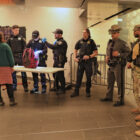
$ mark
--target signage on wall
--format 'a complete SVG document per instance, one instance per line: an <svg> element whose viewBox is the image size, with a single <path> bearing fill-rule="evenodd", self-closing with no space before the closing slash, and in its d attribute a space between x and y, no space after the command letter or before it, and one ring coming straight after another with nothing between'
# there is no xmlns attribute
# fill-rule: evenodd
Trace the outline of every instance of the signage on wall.
<svg viewBox="0 0 140 140"><path fill-rule="evenodd" d="M8 5L21 4L25 4L25 0L0 0L0 5Z"/></svg>

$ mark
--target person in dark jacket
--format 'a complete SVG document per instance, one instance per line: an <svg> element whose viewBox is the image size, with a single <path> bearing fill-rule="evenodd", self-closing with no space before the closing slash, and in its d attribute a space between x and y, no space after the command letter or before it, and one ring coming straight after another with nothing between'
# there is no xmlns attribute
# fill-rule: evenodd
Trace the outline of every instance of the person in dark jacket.
<svg viewBox="0 0 140 140"><path fill-rule="evenodd" d="M24 38L19 34L19 27L18 25L14 25L12 28L12 30L13 34L10 37L7 42L11 48L12 50L15 62L15 65L22 65L22 58L23 52L26 46L26 42ZM21 72L22 78L22 82L24 89L25 92L28 92L28 89L27 76L25 72ZM16 90L17 90L17 84L16 71L14 71L12 75L13 79L13 89Z"/></svg>
<svg viewBox="0 0 140 140"><path fill-rule="evenodd" d="M46 41L46 45L49 46L47 47L53 50L53 56L54 62L53 67L62 68L64 68L65 64L67 61L66 52L67 54L67 46L68 48L67 42L63 39L62 34L63 36L63 30L61 29L57 29L53 32L55 36L55 38L56 40L54 44L50 44L50 43ZM55 87L58 94L65 93L65 82L64 71L60 71L55 74L53 76L55 80ZM59 83L61 84L59 89Z"/></svg>
<svg viewBox="0 0 140 140"><path fill-rule="evenodd" d="M46 65L47 55L47 48L46 44L42 42L42 40L39 35L39 31L36 30L32 32L32 38L29 42L26 47L29 48L33 49L35 53L39 58L39 62L38 66L44 67L48 66ZM40 93L39 90L38 81L39 83L38 77L38 73L32 73L33 77L34 84L34 88L29 92L32 93ZM43 73L40 74L41 78L42 90L41 94L42 92L43 94L46 93L46 75Z"/></svg>
<svg viewBox="0 0 140 140"><path fill-rule="evenodd" d="M6 85L8 95L10 102L10 106L13 106L17 104L15 101L14 94L13 95L12 79L12 75L13 69L12 69L14 65L14 60L11 49L7 43L3 43L6 41L4 41L4 37L2 32L0 32L0 106L4 106L4 104L5 104L1 95L1 87L2 85Z"/></svg>
<svg viewBox="0 0 140 140"><path fill-rule="evenodd" d="M90 32L90 31L88 28L83 31L83 38L78 41L75 46L74 55L74 61L78 63L77 76L76 84L75 89L76 90L72 93L71 97L74 97L79 96L79 89L81 85L82 80L84 72L85 70L87 80L86 85L86 96L89 97L90 97L91 80L92 75L93 71L92 68L93 58L98 55L97 47L93 39L91 39ZM79 54L78 56L78 52L79 50Z"/></svg>

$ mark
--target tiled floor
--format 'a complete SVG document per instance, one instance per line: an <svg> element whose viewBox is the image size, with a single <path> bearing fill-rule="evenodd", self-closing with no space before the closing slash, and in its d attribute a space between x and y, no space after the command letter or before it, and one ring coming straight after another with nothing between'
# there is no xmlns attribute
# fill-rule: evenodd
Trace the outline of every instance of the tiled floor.
<svg viewBox="0 0 140 140"><path fill-rule="evenodd" d="M139 128L136 128L134 118L135 116L130 113L131 108L135 106L134 98L132 93L126 94L126 105L122 107L118 107L116 108L111 105L114 103L104 103L99 100L102 97L104 97L106 91L106 87L96 86L92 86L92 94L91 98L85 97L85 92L84 87L81 89L80 96L72 99L69 97L73 90L68 90L65 95L56 96L56 94L52 92L44 95L41 94L37 95L32 95L29 93L24 93L23 88L19 84L18 89L15 93L16 99L18 102L18 106L10 108L8 104L8 99L5 91L2 91L3 95L6 105L0 108L0 140L136 140L140 139L134 135L134 131ZM30 83L30 89L33 87Z"/></svg>

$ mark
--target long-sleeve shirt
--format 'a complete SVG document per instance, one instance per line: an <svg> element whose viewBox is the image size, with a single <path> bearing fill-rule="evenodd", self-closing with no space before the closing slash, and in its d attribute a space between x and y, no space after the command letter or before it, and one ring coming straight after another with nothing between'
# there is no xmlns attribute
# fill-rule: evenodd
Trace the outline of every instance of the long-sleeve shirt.
<svg viewBox="0 0 140 140"><path fill-rule="evenodd" d="M0 43L0 67L13 67L14 65L14 60L13 55L11 49L7 43Z"/></svg>

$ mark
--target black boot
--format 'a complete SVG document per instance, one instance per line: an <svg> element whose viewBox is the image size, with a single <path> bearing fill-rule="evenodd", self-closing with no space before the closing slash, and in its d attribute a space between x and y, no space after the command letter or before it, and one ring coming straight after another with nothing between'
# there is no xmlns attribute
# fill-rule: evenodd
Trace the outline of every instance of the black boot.
<svg viewBox="0 0 140 140"><path fill-rule="evenodd" d="M90 97L91 96L90 93L90 89L88 87L86 90L86 97Z"/></svg>
<svg viewBox="0 0 140 140"><path fill-rule="evenodd" d="M105 97L105 98L100 99L100 101L105 102L112 102L113 100L113 99Z"/></svg>
<svg viewBox="0 0 140 140"><path fill-rule="evenodd" d="M90 97L91 96L89 91L88 93L87 91L86 96L86 97Z"/></svg>
<svg viewBox="0 0 140 140"><path fill-rule="evenodd" d="M27 92L28 92L28 87L24 87L24 91Z"/></svg>
<svg viewBox="0 0 140 140"><path fill-rule="evenodd" d="M78 96L79 96L79 89L75 89L75 91L71 94L71 98Z"/></svg>
<svg viewBox="0 0 140 140"><path fill-rule="evenodd" d="M116 107L125 105L124 104L124 102L122 101L116 101L113 106Z"/></svg>
<svg viewBox="0 0 140 140"><path fill-rule="evenodd" d="M10 100L10 104L9 104L11 107L17 105L17 103L16 103L14 98L11 98Z"/></svg>

